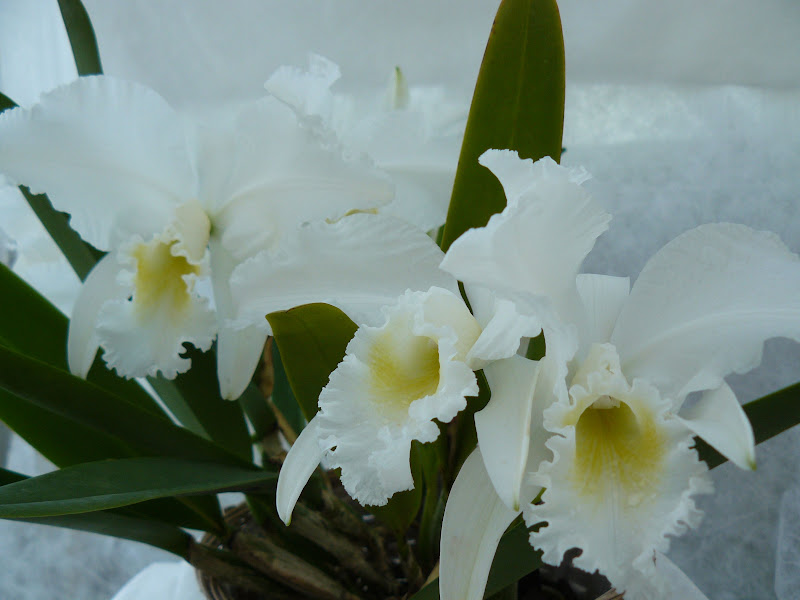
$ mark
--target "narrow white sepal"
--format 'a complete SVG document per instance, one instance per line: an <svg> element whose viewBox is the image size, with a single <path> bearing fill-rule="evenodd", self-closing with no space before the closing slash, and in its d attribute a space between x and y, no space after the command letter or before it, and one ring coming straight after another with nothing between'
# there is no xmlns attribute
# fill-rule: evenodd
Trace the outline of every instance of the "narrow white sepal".
<svg viewBox="0 0 800 600"><path fill-rule="evenodd" d="M723 383L719 388L706 391L697 403L683 410L677 418L687 426L693 433L697 434L724 456L743 469L756 470L754 434L750 422L732 390L727 384Z"/></svg>
<svg viewBox="0 0 800 600"><path fill-rule="evenodd" d="M290 449L280 471L276 491L276 504L279 517L288 526L291 521L291 515L298 499L307 482L322 459L323 452L320 448L316 416L307 425L300 434Z"/></svg>
<svg viewBox="0 0 800 600"><path fill-rule="evenodd" d="M656 551L654 561L657 576L663 580L669 582L668 588L669 594L665 600L708 600L707 596L691 581L687 575L664 554Z"/></svg>
<svg viewBox="0 0 800 600"><path fill-rule="evenodd" d="M128 289L118 283L117 277L122 268L114 253L107 255L96 264L84 282L75 302L68 330L67 353L69 369L72 374L82 378L86 377L94 361L99 345L99 339L96 327L99 314L104 304L109 300L122 300L128 295Z"/></svg>
<svg viewBox="0 0 800 600"><path fill-rule="evenodd" d="M531 412L533 408L533 397L539 373L539 363L520 356L514 356L494 362L483 369L492 392L491 399L485 408L474 415L479 447L481 448L487 471L495 490L506 506L515 511L520 511L520 494L529 452L531 421Z"/></svg>
<svg viewBox="0 0 800 600"><path fill-rule="evenodd" d="M519 513L508 508L496 493L485 467L480 451L477 447L463 465L450 492L443 519L440 552L441 561L439 582L441 600L482 600L494 555L502 534Z"/></svg>

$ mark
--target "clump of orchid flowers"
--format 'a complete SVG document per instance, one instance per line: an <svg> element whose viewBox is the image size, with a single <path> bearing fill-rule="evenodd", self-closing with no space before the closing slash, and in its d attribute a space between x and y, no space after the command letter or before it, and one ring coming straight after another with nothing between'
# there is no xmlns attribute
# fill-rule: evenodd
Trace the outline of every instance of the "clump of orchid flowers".
<svg viewBox="0 0 800 600"><path fill-rule="evenodd" d="M757 366L765 340L779 336L800 340L800 260L775 235L728 223L706 225L682 234L650 258L637 280L580 272L582 263L612 219L584 188L585 170L559 166L564 98L564 59L558 10L553 0L505 0L500 6L469 113L448 102L441 90L412 88L396 68L384 96L367 105L331 90L340 74L336 64L312 54L308 67L282 67L268 79L263 99L202 121L177 112L152 89L96 73L47 93L32 107L15 107L9 98L0 119L0 172L21 186L84 282L69 322L6 267L1 274L11 301L0 330L0 417L61 469L36 478L3 470L0 516L102 532L141 541L176 553L218 581L272 597L481 599L488 592L514 598L518 579L542 565L558 565L576 548L575 567L600 574L627 600L705 597L667 557L670 539L701 523L696 497L713 492L707 469L725 460L754 470L756 443L795 424L763 420L771 403L788 402L780 393L755 402L752 422L724 378ZM247 521L224 518L217 493L243 491ZM72 41L96 50L88 21L67 22ZM494 561L496 552L525 556L524 569ZM216 541L199 543L186 529L207 531Z"/></svg>

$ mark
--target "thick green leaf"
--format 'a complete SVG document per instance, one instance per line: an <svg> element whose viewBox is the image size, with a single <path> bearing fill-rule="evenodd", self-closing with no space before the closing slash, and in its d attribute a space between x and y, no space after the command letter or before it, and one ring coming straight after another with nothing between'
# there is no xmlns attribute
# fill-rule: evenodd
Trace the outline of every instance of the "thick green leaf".
<svg viewBox="0 0 800 600"><path fill-rule="evenodd" d="M21 399L43 408L54 414L79 422L89 427L115 437L141 455L168 456L221 462L246 466L250 464L221 447L146 411L115 395L91 383L75 377L70 374L0 345L0 388Z"/></svg>
<svg viewBox="0 0 800 600"><path fill-rule="evenodd" d="M5 112L3 111L8 110L17 106L17 104L7 96L0 91L0 113Z"/></svg>
<svg viewBox="0 0 800 600"><path fill-rule="evenodd" d="M250 383L238 400L253 427L256 440L263 440L275 430L276 423L276 419L266 400L258 388L252 383Z"/></svg>
<svg viewBox="0 0 800 600"><path fill-rule="evenodd" d="M356 324L339 309L323 303L316 303L297 307L286 311L273 312L267 316L291 387L306 419L310 420L317 413L317 402L321 391L328 382L330 374L344 357L346 347L357 330Z"/></svg>
<svg viewBox="0 0 800 600"><path fill-rule="evenodd" d="M743 407L752 425L756 444L763 442L783 432L800 423L800 382L792 385L746 404ZM720 454L700 438L696 438L696 446L701 459L705 461L712 469L728 460Z"/></svg>
<svg viewBox="0 0 800 600"><path fill-rule="evenodd" d="M78 74L82 76L102 74L102 69L95 34L88 15L80 0L58 0L59 6L71 46Z"/></svg>
<svg viewBox="0 0 800 600"><path fill-rule="evenodd" d="M0 323L0 343L19 352L63 370L68 370L66 355L68 320L55 306L4 265L0 264L0 289L4 290L0 298L0 314L4 316ZM89 374L88 380L154 414L166 418L161 408L135 381L123 379L112 372L98 359Z"/></svg>
<svg viewBox="0 0 800 600"><path fill-rule="evenodd" d="M485 225L492 214L502 211L505 206L505 198L501 185L487 169L479 165L478 158L487 149L515 149L522 158L538 159L549 155L558 162L560 157L563 126L565 73L564 49L559 12L555 0L502 0L487 45L477 82L468 119L442 242L444 251L467 229Z"/></svg>
<svg viewBox="0 0 800 600"><path fill-rule="evenodd" d="M159 498L252 489L274 481L277 477L276 473L254 467L244 468L227 464L160 457L109 460L77 465L0 487L0 518L31 518L97 511L125 506Z"/></svg>
<svg viewBox="0 0 800 600"><path fill-rule="evenodd" d="M174 384L194 418L208 438L237 455L248 461L252 459L252 445L242 409L238 402L225 400L221 397L216 372L216 355L214 351L202 352L191 347L184 355L192 360L192 368L185 373L179 374L174 380Z"/></svg>
<svg viewBox="0 0 800 600"><path fill-rule="evenodd" d="M305 426L306 420L301 405L297 400L290 384L277 343L271 343L271 353L273 372L273 384L271 398L272 403L276 411L280 413L295 434L299 434Z"/></svg>
<svg viewBox="0 0 800 600"><path fill-rule="evenodd" d="M500 542L492 564L484 597L487 598L499 592L541 566L541 552L533 549L528 542L528 531L523 522L519 521L506 532ZM410 600L438 600L439 596L438 579L437 579L412 596Z"/></svg>
<svg viewBox="0 0 800 600"><path fill-rule="evenodd" d="M82 240L80 236L69 226L69 216L65 213L59 212L55 210L46 195L42 194L38 195L31 194L27 187L20 186L20 190L31 208L81 280L85 280L89 273L96 263L104 254Z"/></svg>
<svg viewBox="0 0 800 600"><path fill-rule="evenodd" d="M190 536L177 527L162 523L122 514L118 511L98 511L91 513L38 518L20 519L27 522L61 527L85 531L142 542L165 550L186 558ZM28 476L4 469L0 469L0 486L29 479ZM168 508L162 504L159 508Z"/></svg>

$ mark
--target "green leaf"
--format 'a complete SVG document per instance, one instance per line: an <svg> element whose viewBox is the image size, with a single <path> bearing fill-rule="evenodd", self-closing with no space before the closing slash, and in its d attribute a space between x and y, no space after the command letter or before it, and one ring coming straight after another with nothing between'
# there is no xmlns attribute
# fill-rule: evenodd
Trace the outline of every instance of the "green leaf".
<svg viewBox="0 0 800 600"><path fill-rule="evenodd" d="M295 434L299 434L305 426L306 420L301 405L297 400L290 384L277 343L271 343L271 353L273 372L273 384L271 398L274 409L280 413Z"/></svg>
<svg viewBox="0 0 800 600"><path fill-rule="evenodd" d="M68 320L55 306L4 265L0 264L0 289L4 290L0 298L0 314L4 315L0 323L0 343L21 353L63 370L68 371L66 355ZM167 418L161 408L137 382L123 379L113 373L98 359L89 374L88 380L126 399L152 414Z"/></svg>
<svg viewBox="0 0 800 600"><path fill-rule="evenodd" d="M487 598L499 592L541 566L541 552L533 549L528 542L528 531L523 522L519 521L505 533L500 542L492 564L484 597ZM437 579L412 596L410 600L438 600L439 596L438 579Z"/></svg>
<svg viewBox="0 0 800 600"><path fill-rule="evenodd" d="M0 113L15 107L18 105L7 96L0 92Z"/></svg>
<svg viewBox="0 0 800 600"><path fill-rule="evenodd" d="M356 324L339 309L323 303L316 303L297 307L286 311L273 312L267 316L291 387L306 419L311 420L317 412L317 403L321 390L327 385L329 376L343 358L347 345L357 330Z"/></svg>
<svg viewBox="0 0 800 600"><path fill-rule="evenodd" d="M86 381L0 345L0 388L20 399L47 410L51 413L74 421L118 439L141 455L169 456L221 462L244 466L250 464L221 447L146 411L122 398Z"/></svg>
<svg viewBox="0 0 800 600"><path fill-rule="evenodd" d="M255 436L257 440L263 440L275 430L276 424L276 419L266 400L258 388L252 383L250 383L238 400L253 427Z"/></svg>
<svg viewBox="0 0 800 600"><path fill-rule="evenodd" d="M192 360L192 368L185 373L179 374L174 380L174 384L197 423L201 426L207 437L226 449L248 461L252 459L252 447L249 433L241 406L238 402L226 400L221 397L217 378L216 355L214 351L203 352L191 347L184 355Z"/></svg>
<svg viewBox="0 0 800 600"><path fill-rule="evenodd" d="M159 457L146 457L102 461L77 465L0 487L0 518L26 518L64 515L116 508L159 498L250 489L272 482L277 478L277 474L254 467L246 468L213 462Z"/></svg>
<svg viewBox="0 0 800 600"><path fill-rule="evenodd" d="M753 428L756 445L761 443L783 432L800 423L800 382L745 404L743 408ZM695 438L697 450L701 458L712 468L724 463L727 459L720 454L700 438Z"/></svg>
<svg viewBox="0 0 800 600"><path fill-rule="evenodd" d="M515 149L522 158L539 159L547 155L558 161L560 157L563 126L565 73L564 49L559 12L555 0L502 0L488 42L479 74L468 119L442 242L444 251L467 229L485 225L492 214L503 211L505 199L501 185L489 170L479 165L478 158L487 149Z"/></svg>
<svg viewBox="0 0 800 600"><path fill-rule="evenodd" d="M102 74L102 68L95 35L89 16L80 0L57 0L70 42L78 74L82 76Z"/></svg>

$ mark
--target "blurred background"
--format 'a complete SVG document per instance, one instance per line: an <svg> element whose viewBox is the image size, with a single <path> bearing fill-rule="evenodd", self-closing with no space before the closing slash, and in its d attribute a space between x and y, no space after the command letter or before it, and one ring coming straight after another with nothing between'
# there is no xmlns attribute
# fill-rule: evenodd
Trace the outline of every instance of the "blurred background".
<svg viewBox="0 0 800 600"><path fill-rule="evenodd" d="M705 222L730 221L777 232L794 252L800 252L800 4L792 0L674 0L666 4L640 0L564 0L560 3L567 60L567 96L563 163L585 166L594 178L586 185L615 218L585 264L585 271L635 277L652 254L677 234ZM498 1L494 0L308 0L278 1L84 0L95 27L105 73L149 84L179 110L204 111L262 96L264 80L281 64L305 67L309 51L321 54L340 64L342 77L334 89L362 95L379 91L399 64L411 85L442 85L453 99L467 107ZM800 597L800 432L792 430L758 447L758 471L746 474L727 464L713 471L716 494L699 500L707 516L699 529L674 542L670 555L712 600L765 599L795 600ZM0 598L25 599L65 598L106 599L146 564L170 556L135 543L0 520ZM34 103L39 93L76 77L56 0L0 0L0 90L24 105ZM0 188L0 258L16 256L14 268L69 314L78 282L12 187ZM782 339L767 343L761 368L729 380L743 403L800 380L800 346ZM6 466L31 475L52 468L15 436L5 433L0 442Z"/></svg>

